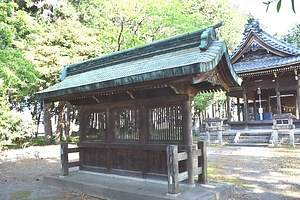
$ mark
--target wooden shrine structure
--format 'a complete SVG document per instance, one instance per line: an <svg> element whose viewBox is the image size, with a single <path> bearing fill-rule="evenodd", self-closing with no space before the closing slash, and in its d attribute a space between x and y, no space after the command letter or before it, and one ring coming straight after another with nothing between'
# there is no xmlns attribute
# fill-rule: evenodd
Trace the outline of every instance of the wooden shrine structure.
<svg viewBox="0 0 300 200"><path fill-rule="evenodd" d="M213 26L151 43L141 46L117 52L65 66L61 74L61 82L35 94L37 98L43 99L45 103L64 100L79 108L80 118L79 140L78 147L80 160L79 165L80 170L145 178L152 178L167 177L168 173L166 147L170 145L178 145L178 152L188 152L187 159L179 165L179 171L188 170L190 185L194 179L192 170L194 146L191 128L192 124L191 117L191 103L197 92L214 88L228 90L239 85L241 81L233 69L230 61L225 42L217 39L215 30L220 24Z"/></svg>
<svg viewBox="0 0 300 200"><path fill-rule="evenodd" d="M258 21L253 19L249 19L244 31L244 37L241 42L233 52L231 57L231 61L235 70L239 77L243 79L242 86L234 87L227 93L228 99L227 105L228 109L228 123L232 129L249 128L272 128L272 115L277 114L290 113L296 116L295 124L299 127L300 103L300 82L299 78L300 60L300 49L296 47L279 40L262 30Z"/></svg>

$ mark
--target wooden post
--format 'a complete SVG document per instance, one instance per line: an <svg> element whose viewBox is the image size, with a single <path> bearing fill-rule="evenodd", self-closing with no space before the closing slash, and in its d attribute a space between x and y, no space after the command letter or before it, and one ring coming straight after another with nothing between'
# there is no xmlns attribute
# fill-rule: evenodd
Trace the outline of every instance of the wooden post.
<svg viewBox="0 0 300 200"><path fill-rule="evenodd" d="M189 149L188 154L191 154L192 152L193 139L192 134L192 128L191 130L192 125L192 121L191 116L192 116L191 111L192 107L191 106L191 97L187 95L187 99L183 101L182 105L183 123L183 127L184 141L185 145L189 146ZM187 184L194 186L194 182L193 165L193 156L191 155L189 155L187 161L186 160L188 175Z"/></svg>
<svg viewBox="0 0 300 200"><path fill-rule="evenodd" d="M69 171L68 156L68 142L64 142L66 141L62 142L61 143L61 175L63 176L67 176L69 175Z"/></svg>
<svg viewBox="0 0 300 200"><path fill-rule="evenodd" d="M276 93L277 107L277 114L282 114L281 105L281 101L279 87L279 80L280 79L276 78L276 84L275 89Z"/></svg>
<svg viewBox="0 0 300 200"><path fill-rule="evenodd" d="M229 95L227 91L227 97L226 101L227 105L227 121L230 122L231 120L231 100Z"/></svg>
<svg viewBox="0 0 300 200"><path fill-rule="evenodd" d="M202 173L198 175L198 182L203 184L207 183L207 150L206 143L202 141L199 141L198 144L198 149L201 149L201 156L202 157L198 158L198 167L202 167Z"/></svg>
<svg viewBox="0 0 300 200"><path fill-rule="evenodd" d="M112 111L110 107L108 107L106 111L107 117L107 126L106 135L107 143L111 143L113 141L114 125L113 115ZM113 152L111 148L107 148L106 162L107 172L107 173L111 173L111 171L113 168L113 163L112 158Z"/></svg>
<svg viewBox="0 0 300 200"><path fill-rule="evenodd" d="M167 158L168 176L168 194L173 195L181 194L179 192L179 181L178 177L179 173L178 158L178 146L174 145L169 145L166 150L167 152Z"/></svg>
<svg viewBox="0 0 300 200"><path fill-rule="evenodd" d="M297 89L297 99L296 97L297 101L297 112L298 116L297 114L297 119L300 119L300 78L298 74Z"/></svg>
<svg viewBox="0 0 300 200"><path fill-rule="evenodd" d="M240 112L241 112L240 109L240 99L241 98L237 97L237 109L238 119L239 123L241 121Z"/></svg>
<svg viewBox="0 0 300 200"><path fill-rule="evenodd" d="M243 121L246 122L245 127L245 129L248 129L249 116L248 101L247 92L246 87L244 82L243 84L243 94L244 106L243 111L244 111L243 115L244 113L243 117Z"/></svg>

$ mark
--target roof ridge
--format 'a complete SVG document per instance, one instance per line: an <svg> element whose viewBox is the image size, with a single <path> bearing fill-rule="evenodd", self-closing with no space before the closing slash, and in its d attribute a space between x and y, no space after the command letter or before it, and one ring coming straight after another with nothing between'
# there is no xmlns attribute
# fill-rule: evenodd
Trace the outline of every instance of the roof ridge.
<svg viewBox="0 0 300 200"><path fill-rule="evenodd" d="M127 61L128 62L134 60L138 58L144 58L156 55L193 47L200 46L200 50L205 50L210 44L210 39L215 37L215 32L214 28L217 28L221 26L221 23L219 23L208 27L202 28L198 30L164 39L158 40L141 46L129 48L129 49L119 51L104 55L94 58L72 64L66 65L62 71L60 79L63 80L67 76L76 74L95 69L102 68L120 63Z"/></svg>

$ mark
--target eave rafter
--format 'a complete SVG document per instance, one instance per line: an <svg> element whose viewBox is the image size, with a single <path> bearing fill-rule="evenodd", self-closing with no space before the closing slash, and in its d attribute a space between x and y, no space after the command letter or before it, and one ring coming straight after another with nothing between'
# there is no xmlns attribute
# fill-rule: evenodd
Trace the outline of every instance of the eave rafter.
<svg viewBox="0 0 300 200"><path fill-rule="evenodd" d="M281 73L293 71L299 71L300 69L300 63L299 65L295 65L289 66L291 65L283 66L278 66L270 68L267 70L264 69L260 70L256 70L244 72L240 72L237 74L241 77L246 77L259 76L264 75L277 73Z"/></svg>

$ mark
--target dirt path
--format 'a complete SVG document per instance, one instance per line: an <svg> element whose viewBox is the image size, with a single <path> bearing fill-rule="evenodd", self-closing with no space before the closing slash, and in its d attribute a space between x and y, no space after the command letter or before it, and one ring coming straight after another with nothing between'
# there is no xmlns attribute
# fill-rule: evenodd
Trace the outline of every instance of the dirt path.
<svg viewBox="0 0 300 200"><path fill-rule="evenodd" d="M215 181L221 180L227 182L232 182L236 184L236 195L232 199L281 200L285 200L300 199L300 148L282 148L244 147L241 148L237 147L232 147L216 148L210 147L208 151L209 171L209 179Z"/></svg>
<svg viewBox="0 0 300 200"><path fill-rule="evenodd" d="M236 184L236 195L229 199L233 200L237 199L254 200L283 200L300 199L300 148L293 149L289 148L277 148L245 147L241 148L237 147L225 147L221 148L213 147L208 147L209 180L212 182L217 181L232 182ZM42 147L32 147L20 150L12 150L4 152L0 152L0 200L27 199L80 199L93 200L95 198L43 184L42 180L45 175L60 173L60 147L57 145Z"/></svg>
<svg viewBox="0 0 300 200"><path fill-rule="evenodd" d="M77 193L46 185L43 184L43 176L51 174L58 174L60 171L60 145L51 145L53 146L37 147L31 147L26 149L12 150L0 153L0 200L30 199L58 199L62 200L66 199L85 200L92 200L97 198L90 197Z"/></svg>

